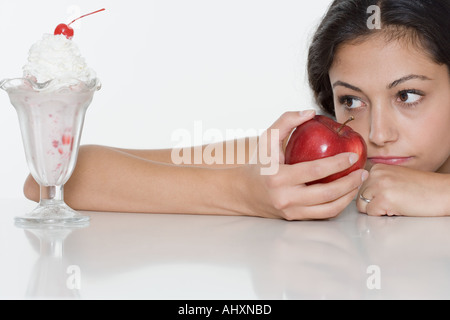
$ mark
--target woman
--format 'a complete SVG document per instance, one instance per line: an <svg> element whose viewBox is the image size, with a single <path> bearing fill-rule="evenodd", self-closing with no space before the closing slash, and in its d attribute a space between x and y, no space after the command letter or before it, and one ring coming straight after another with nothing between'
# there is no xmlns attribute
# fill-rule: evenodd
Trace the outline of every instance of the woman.
<svg viewBox="0 0 450 320"><path fill-rule="evenodd" d="M334 218L358 195L357 206L360 211L373 215L390 215L433 216L450 215L450 136L447 132L450 122L450 0L336 0L331 5L313 39L309 53L308 69L310 84L319 105L325 112L342 122L352 115L357 119L349 124L364 137L368 147L367 170L359 170L331 183L306 186L305 183L322 178L350 167L357 159L357 155L346 153L325 159L285 166L283 149L293 129L314 116L314 111L286 112L260 137L231 142L234 147L234 165L207 164L175 165L173 161L173 150L128 150L99 146L82 146L76 169L65 188L66 202L74 208L82 210L235 215L245 215L293 220ZM39 188L30 176L24 186L25 195L32 200L39 199ZM266 153L278 164L277 170L270 174L262 174L268 162L258 161ZM379 8L379 23L371 26L368 21L374 17L370 8ZM204 146L184 150L184 155L193 155L212 146ZM215 146L229 146L228 141Z"/></svg>
<svg viewBox="0 0 450 320"><path fill-rule="evenodd" d="M341 121L353 114L357 120L350 125L365 138L368 146L368 161L366 169L370 170L370 177L361 189L360 197L357 203L358 209L371 215L417 215L433 216L450 214L450 159L450 137L447 132L450 124L450 25L449 21L450 0L420 1L394 0L390 1L335 1L315 36L310 51L309 74L310 82L320 106ZM368 28L361 12L371 5L379 5L381 17L381 30L372 30Z"/></svg>

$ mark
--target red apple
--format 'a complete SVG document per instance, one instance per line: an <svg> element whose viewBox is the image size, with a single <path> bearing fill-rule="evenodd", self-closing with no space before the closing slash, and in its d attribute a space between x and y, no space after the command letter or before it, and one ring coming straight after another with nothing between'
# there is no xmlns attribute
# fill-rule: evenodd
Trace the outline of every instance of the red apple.
<svg viewBox="0 0 450 320"><path fill-rule="evenodd" d="M317 115L314 118L298 126L294 131L289 139L285 153L285 164L292 164L320 159L336 155L345 152L353 152L359 155L358 161L348 169L318 180L307 183L309 185L319 183L327 183L340 178L356 170L363 168L367 159L367 147L365 142L361 135L345 124L354 119L353 116L343 124L341 124L325 116Z"/></svg>

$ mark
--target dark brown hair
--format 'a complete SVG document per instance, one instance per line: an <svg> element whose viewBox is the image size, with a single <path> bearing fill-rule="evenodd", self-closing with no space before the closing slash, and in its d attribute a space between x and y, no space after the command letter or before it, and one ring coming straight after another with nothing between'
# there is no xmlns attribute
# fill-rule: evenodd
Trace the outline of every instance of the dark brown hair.
<svg viewBox="0 0 450 320"><path fill-rule="evenodd" d="M333 62L335 54L339 46L345 43L365 38L383 31L391 40L406 37L415 45L425 50L436 63L447 65L450 73L450 0L335 0L330 6L319 26L314 36L309 50L307 67L309 83L319 107L329 114L335 116L333 94L328 74ZM373 5L379 6L380 10L381 29L369 28L367 24L368 20L373 14L367 9Z"/></svg>

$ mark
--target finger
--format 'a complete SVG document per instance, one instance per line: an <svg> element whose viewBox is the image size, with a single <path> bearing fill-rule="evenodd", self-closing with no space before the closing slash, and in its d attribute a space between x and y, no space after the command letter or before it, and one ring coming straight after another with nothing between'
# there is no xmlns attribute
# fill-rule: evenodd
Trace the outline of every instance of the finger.
<svg viewBox="0 0 450 320"><path fill-rule="evenodd" d="M365 205L365 212L363 213L366 213L370 216L400 216L401 214L399 211L395 210L392 204L390 204L384 200L382 196L376 197L374 196L371 201L371 202Z"/></svg>
<svg viewBox="0 0 450 320"><path fill-rule="evenodd" d="M331 216L336 215L344 209L354 198L358 191L358 187L362 184L362 180L368 176L366 170L358 170L342 178L328 184L321 184L305 187L296 186L287 190L283 193L282 205L281 209L285 210L289 208L288 212L296 212L297 216L293 219L299 219L300 212L300 208L303 208L303 214L311 215L310 209L316 211L313 216L319 218L323 217L327 218ZM338 204L336 211L329 204L331 203ZM318 207L323 209L316 209Z"/></svg>
<svg viewBox="0 0 450 320"><path fill-rule="evenodd" d="M382 195L377 197L377 196L371 194L370 190L366 187L364 190L359 192L356 204L359 211L367 214L371 216L394 216L401 215L399 212L392 208L392 205L388 205L388 202L384 201ZM362 199L365 198L366 200Z"/></svg>
<svg viewBox="0 0 450 320"><path fill-rule="evenodd" d="M364 213L368 213L368 207L370 203L374 200L374 196L370 194L370 190L368 187L364 187L359 190L358 195L356 200L356 204L358 211Z"/></svg>
<svg viewBox="0 0 450 320"><path fill-rule="evenodd" d="M285 163L283 148L284 143L288 140L291 132L299 125L311 119L315 116L315 110L305 110L307 111L293 112L286 112L269 127L260 137L258 143L260 150L259 155L264 154L280 163ZM272 152L276 152L273 155Z"/></svg>
<svg viewBox="0 0 450 320"><path fill-rule="evenodd" d="M305 217L305 207L298 207L298 210L292 210L292 213L290 213L288 218L291 220L311 219L315 219L319 220L333 218L339 215L353 200L357 193L357 189L351 191L345 195L333 201L326 203L313 206L306 208L307 213L307 217Z"/></svg>
<svg viewBox="0 0 450 320"><path fill-rule="evenodd" d="M337 155L317 160L282 166L281 174L285 175L286 180L292 185L297 185L306 183L321 179L349 168L358 160L359 156L354 153L342 153Z"/></svg>
<svg viewBox="0 0 450 320"><path fill-rule="evenodd" d="M320 206L311 207L311 211L314 215L316 217L320 219L324 219L333 218L339 215L353 200L358 193L357 189L353 190L344 196L337 199L337 200L319 205Z"/></svg>
<svg viewBox="0 0 450 320"><path fill-rule="evenodd" d="M302 189L302 191L306 193L306 204L310 205L314 205L326 203L334 201L344 196L353 191L358 191L358 189L368 177L368 173L366 170L360 169L349 174L339 179L329 183L323 184L318 184L312 185Z"/></svg>
<svg viewBox="0 0 450 320"><path fill-rule="evenodd" d="M315 110L304 110L306 111L294 112L286 112L279 117L272 125L267 131L274 130L279 130L279 140L281 145L285 139L289 137L290 133L298 126L303 123L311 119L315 116Z"/></svg>

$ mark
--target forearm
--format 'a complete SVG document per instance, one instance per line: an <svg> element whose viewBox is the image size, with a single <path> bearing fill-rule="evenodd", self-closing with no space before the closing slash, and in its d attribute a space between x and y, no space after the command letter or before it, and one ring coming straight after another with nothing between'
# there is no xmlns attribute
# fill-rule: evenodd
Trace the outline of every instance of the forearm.
<svg viewBox="0 0 450 320"><path fill-rule="evenodd" d="M443 215L448 216L450 216L450 174L442 174L442 184L443 190L442 194L443 196L442 200L443 206Z"/></svg>
<svg viewBox="0 0 450 320"><path fill-rule="evenodd" d="M236 182L234 169L213 169L184 166L179 166L147 160L106 147L94 146L82 146L80 151L76 169L65 187L65 199L69 206L79 210L134 212L163 213L184 213L234 215L242 214L246 211L239 200L239 186ZM26 187L29 197L36 199L37 184L33 185L28 181Z"/></svg>
<svg viewBox="0 0 450 320"><path fill-rule="evenodd" d="M422 182L422 189L420 193L417 197L412 197L411 202L414 208L418 208L422 207L423 216L450 216L450 174L441 173L427 172L423 178L410 182L414 185L418 185ZM405 192L409 192L406 189Z"/></svg>
<svg viewBox="0 0 450 320"><path fill-rule="evenodd" d="M122 152L144 159L169 164L180 164L198 167L213 168L229 168L241 166L249 162L256 148L258 141L258 137L248 137L239 139L192 147L188 147L180 149L151 149L147 150L133 149L110 148L114 150Z"/></svg>

